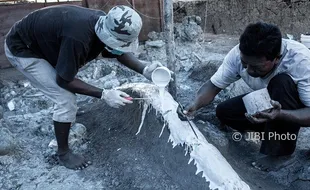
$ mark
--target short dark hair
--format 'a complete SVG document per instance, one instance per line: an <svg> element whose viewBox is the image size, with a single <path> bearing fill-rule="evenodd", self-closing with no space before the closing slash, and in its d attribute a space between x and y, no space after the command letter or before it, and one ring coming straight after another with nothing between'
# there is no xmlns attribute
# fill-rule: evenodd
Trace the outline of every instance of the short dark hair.
<svg viewBox="0 0 310 190"><path fill-rule="evenodd" d="M282 37L280 30L278 27L272 24L271 24L259 22L254 24L250 24L246 27L239 40L240 41L239 48L242 53L243 54L249 56L266 57L268 61L269 60L272 60L276 58L279 54L281 49Z"/></svg>

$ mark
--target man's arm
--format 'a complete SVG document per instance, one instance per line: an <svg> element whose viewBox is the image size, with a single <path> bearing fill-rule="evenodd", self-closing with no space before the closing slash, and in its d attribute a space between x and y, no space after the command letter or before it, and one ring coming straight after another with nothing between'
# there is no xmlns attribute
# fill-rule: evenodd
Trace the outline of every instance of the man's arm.
<svg viewBox="0 0 310 190"><path fill-rule="evenodd" d="M71 81L70 82L63 79L58 75L57 74L56 80L57 84L61 87L73 93L81 94L94 97L101 98L103 89L98 88L88 84L79 79L75 78L73 79L75 80Z"/></svg>
<svg viewBox="0 0 310 190"><path fill-rule="evenodd" d="M222 89L221 89L216 86L209 80L207 82L202 85L198 91L195 99L192 105L191 105L187 108L186 109L188 112L190 114L195 111L209 104L214 98Z"/></svg>
<svg viewBox="0 0 310 190"><path fill-rule="evenodd" d="M118 57L117 58L117 59L120 63L137 72L141 74L143 74L142 72L146 65L144 65L131 53L124 53L124 54Z"/></svg>
<svg viewBox="0 0 310 190"><path fill-rule="evenodd" d="M278 118L278 119L291 122L298 124L302 126L310 126L310 107L308 107L304 108L295 110L281 110L279 115Z"/></svg>

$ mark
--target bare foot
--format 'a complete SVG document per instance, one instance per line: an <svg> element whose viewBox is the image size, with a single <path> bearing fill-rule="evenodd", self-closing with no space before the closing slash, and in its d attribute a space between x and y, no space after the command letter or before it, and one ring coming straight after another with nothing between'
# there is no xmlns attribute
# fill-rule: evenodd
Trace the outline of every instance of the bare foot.
<svg viewBox="0 0 310 190"><path fill-rule="evenodd" d="M67 168L76 170L80 170L84 169L90 165L91 165L91 162L86 160L83 156L76 154L72 153L72 151L70 150L67 152L62 154L58 154L59 158L59 163Z"/></svg>
<svg viewBox="0 0 310 190"><path fill-rule="evenodd" d="M294 156L289 155L287 156L264 156L258 159L254 162L252 162L252 166L262 171L276 171L280 169L293 163L294 160L293 159Z"/></svg>

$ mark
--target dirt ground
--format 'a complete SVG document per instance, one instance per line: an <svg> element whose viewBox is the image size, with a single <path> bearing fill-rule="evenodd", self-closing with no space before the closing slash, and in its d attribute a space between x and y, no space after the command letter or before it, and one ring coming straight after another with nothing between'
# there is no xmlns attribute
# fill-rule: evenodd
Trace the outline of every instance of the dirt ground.
<svg viewBox="0 0 310 190"><path fill-rule="evenodd" d="M73 128L74 135L70 136L71 144L74 150L92 159L93 165L82 171L72 171L58 165L55 153L56 148L51 141L55 139L51 117L52 113L52 103L33 87L14 69L0 70L0 101L2 109L0 116L0 128L5 130L0 130L2 138L1 142L5 142L9 153L0 157L0 189L21 189L25 190L34 189L167 189L208 189L208 183L199 175L195 175L196 168L192 165L187 165L188 157L184 156L184 147L173 148L167 141L169 130L164 131L163 136L158 138L162 126L161 119L151 109L146 119L148 128L144 127L139 135L134 135L140 121L141 109L135 104L123 109L115 110L110 108L103 102L96 99L78 95L78 109L77 122L85 125L86 133L83 132L84 128ZM293 164L276 172L262 172L255 169L250 164L255 158L259 149L259 144L246 141L234 142L231 137L231 132L223 132L218 129L219 123L215 116L214 109L218 103L239 93L244 93L246 88L240 81L220 93L210 105L200 111L196 117L195 122L208 141L218 148L242 179L250 185L251 189L297 189L304 190L308 189L310 177L310 165L308 151L310 144L307 137L310 132L305 128L301 130ZM176 37L177 73L178 101L185 105L192 100L198 88L214 73L228 51L239 42L237 36L205 34L200 40L192 41L186 41ZM127 83L136 82L149 82L141 76L118 64L115 60L98 58L88 64L79 72L78 77L85 81L100 87L111 88ZM141 45L138 56L140 60L151 61L158 60L166 65L165 46L159 47ZM158 33L150 37L154 41L162 39ZM10 110L13 104L15 109Z"/></svg>

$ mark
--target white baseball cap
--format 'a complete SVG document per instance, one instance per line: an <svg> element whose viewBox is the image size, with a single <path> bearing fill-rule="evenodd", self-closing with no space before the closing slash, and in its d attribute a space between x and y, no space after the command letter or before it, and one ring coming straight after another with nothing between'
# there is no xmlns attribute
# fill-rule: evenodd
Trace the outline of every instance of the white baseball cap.
<svg viewBox="0 0 310 190"><path fill-rule="evenodd" d="M138 13L134 10L127 6L120 6L116 6L111 9L106 16L100 16L95 26L95 31L97 35L102 42L109 47L119 51L126 52L135 52L138 48L139 43L138 42L138 37L142 27L142 20Z"/></svg>

